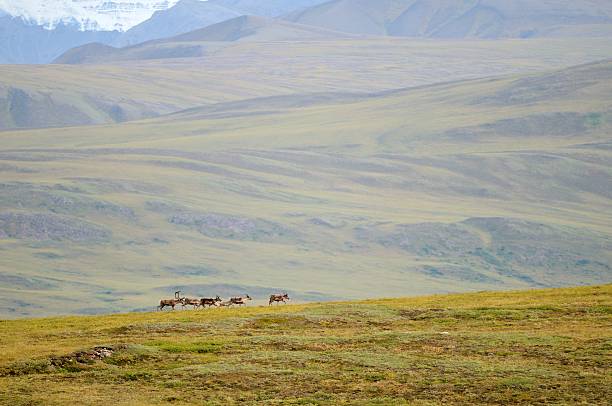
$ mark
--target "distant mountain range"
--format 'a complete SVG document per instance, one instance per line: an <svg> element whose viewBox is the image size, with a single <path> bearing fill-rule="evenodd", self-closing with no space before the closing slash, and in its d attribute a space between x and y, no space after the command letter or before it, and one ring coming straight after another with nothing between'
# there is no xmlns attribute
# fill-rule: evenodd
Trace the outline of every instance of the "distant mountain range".
<svg viewBox="0 0 612 406"><path fill-rule="evenodd" d="M72 9L62 2L51 4L34 0L16 5L8 0L0 0L0 63L48 63L69 49L93 42L120 47L132 45L151 40L169 37L195 30L243 15L274 17L287 14L298 9L319 4L326 0L211 0L207 1L193 0L163 0L139 2L137 8L133 3L107 2L99 7L94 7L99 1L87 0L89 14L85 14L81 9ZM114 23L107 21L105 13L120 15L127 14L125 18L115 17ZM72 10L73 16L68 16Z"/></svg>
<svg viewBox="0 0 612 406"><path fill-rule="evenodd" d="M4 10L9 15L21 17L26 21L34 25L40 25L45 28L52 29L59 25L77 25L82 31L125 31L151 17L154 12L167 9L176 4L178 0L83 0L0 0L0 10Z"/></svg>
<svg viewBox="0 0 612 406"><path fill-rule="evenodd" d="M24 3L39 5L35 13L23 5L19 8L7 0L0 0L0 63L48 63L69 49L93 42L115 47L131 46L148 41L171 37L197 30L244 15L281 18L288 22L356 35L368 35L425 38L480 39L548 37L612 37L612 3L594 0L542 0L537 2L524 0L271 0L182 0L172 7L174 0L145 1L135 8L121 2L113 2L101 7L96 0L80 2L90 7L91 19L76 12L74 18L65 17L66 9L59 6L46 6L54 11L40 18L46 9L35 0ZM96 13L118 15L129 14L131 19L116 17L118 22L112 24L100 17L98 22ZM137 13L142 20L143 13L152 14L150 18L135 25ZM208 31L208 37L215 39L218 35ZM118 28L114 31L102 31L110 27ZM294 37L281 34L280 38ZM215 29L227 29L227 25Z"/></svg>
<svg viewBox="0 0 612 406"><path fill-rule="evenodd" d="M384 35L406 37L444 38L523 38L547 36L595 36L608 35L612 37L612 2L591 0L401 0L333 0L305 10L295 12L286 18L290 21L317 26L334 30L366 35Z"/></svg>
<svg viewBox="0 0 612 406"><path fill-rule="evenodd" d="M326 0L214 0L203 1L197 0L182 0L173 7L166 10L157 12L149 19L132 28L118 37L112 44L120 47L132 45L155 39L166 38L196 30L244 15L268 17L278 17L300 9L319 4Z"/></svg>

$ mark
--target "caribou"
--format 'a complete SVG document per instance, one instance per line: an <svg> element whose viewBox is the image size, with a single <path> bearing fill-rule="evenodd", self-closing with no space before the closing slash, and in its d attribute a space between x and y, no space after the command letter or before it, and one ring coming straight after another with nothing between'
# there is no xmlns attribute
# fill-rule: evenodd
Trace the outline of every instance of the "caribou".
<svg viewBox="0 0 612 406"><path fill-rule="evenodd" d="M176 291L175 294L175 298L173 299L161 299L158 308L159 312L160 311L164 309L164 307L172 307L172 310L175 310L175 306L179 304L183 304L183 300L185 299L180 297L180 291Z"/></svg>
<svg viewBox="0 0 612 406"><path fill-rule="evenodd" d="M230 298L229 303L230 307L232 305L244 306L246 305L246 301L249 301L253 299L247 294L246 296L242 297L234 297Z"/></svg>
<svg viewBox="0 0 612 406"><path fill-rule="evenodd" d="M275 302L279 304L282 302L286 304L286 301L290 300L290 299L287 293L283 293L285 294L274 294L270 296L269 301L269 307L273 303Z"/></svg>
<svg viewBox="0 0 612 406"><path fill-rule="evenodd" d="M174 298L176 299L161 299L158 308L159 312L160 311L164 309L164 307L172 307L172 310L175 310L175 306L180 305L178 304L183 304L183 299L178 299Z"/></svg>
<svg viewBox="0 0 612 406"><path fill-rule="evenodd" d="M246 306L247 302L253 300L248 294L244 296L231 297L228 301L223 301L218 295L214 298L205 298L197 299L182 297L181 298L180 291L176 291L174 299L161 299L158 308L160 311L167 307L172 307L172 310L175 310L175 306L181 304L184 309L187 306L193 306L194 309L209 307L230 307L235 305L240 306ZM272 294L269 298L269 307L274 303L280 304L281 302L285 304L290 300L291 300L287 293L281 294Z"/></svg>
<svg viewBox="0 0 612 406"><path fill-rule="evenodd" d="M217 304L222 302L222 300L217 294L216 298L204 298L200 299L200 307L201 305L203 309L207 306L210 307L217 306L219 305Z"/></svg>
<svg viewBox="0 0 612 406"><path fill-rule="evenodd" d="M182 300L182 307L184 308L187 306L193 306L194 309L197 309L201 304L201 303L200 299L184 298Z"/></svg>

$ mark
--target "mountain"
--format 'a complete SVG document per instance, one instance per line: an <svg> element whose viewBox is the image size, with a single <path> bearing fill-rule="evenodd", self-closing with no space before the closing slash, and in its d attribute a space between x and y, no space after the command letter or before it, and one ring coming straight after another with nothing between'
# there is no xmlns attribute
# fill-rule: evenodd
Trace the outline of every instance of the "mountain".
<svg viewBox="0 0 612 406"><path fill-rule="evenodd" d="M114 42L113 45L122 47L137 44L151 40L170 37L196 30L244 15L273 17L324 2L321 0L273 0L269 1L253 0L181 0L174 6L168 9L156 12L151 18L130 29Z"/></svg>
<svg viewBox="0 0 612 406"><path fill-rule="evenodd" d="M207 0L210 2L236 11L244 15L253 15L269 17L276 17L298 10L303 9L329 1L329 0L249 0Z"/></svg>
<svg viewBox="0 0 612 406"><path fill-rule="evenodd" d="M437 41L425 43L387 38L344 38L319 40L272 42L249 41L247 36L243 41L225 42L175 42L132 47L120 50L100 44L84 46L64 55L65 63L83 64L90 61L100 65L0 66L0 130L65 125L103 124L137 119L171 113L197 106L282 95L335 93L340 94L370 93L402 87L411 87L437 83L442 76L447 80L459 80L494 75L539 71L599 60L612 54L612 43L606 40L585 39L567 40L561 45L556 40L542 39L527 41L502 40L496 41ZM70 110L69 115L56 113Z"/></svg>
<svg viewBox="0 0 612 406"><path fill-rule="evenodd" d="M165 43L176 42L219 41L225 42L246 41L284 41L307 40L317 40L344 37L348 37L346 34L310 26L290 23L280 20L272 19L264 17L252 16L241 16L236 18L216 24L194 31L164 40Z"/></svg>
<svg viewBox="0 0 612 406"><path fill-rule="evenodd" d="M222 0L207 1L195 0L148 0L136 2L118 1L84 0L77 2L62 0L52 3L40 0L27 0L23 2L0 0L0 63L48 63L69 49L93 42L120 47L128 46L156 39L170 37L185 33L246 14L266 16L274 16L319 3L321 0L226 1Z"/></svg>
<svg viewBox="0 0 612 406"><path fill-rule="evenodd" d="M321 3L328 0L180 0L110 0L0 0L0 11L16 17L20 17L34 25L40 25L48 29L52 29L59 24L76 24L80 30L91 31L127 31L158 14L164 15L164 11L171 9L178 3L185 3L181 8L163 18L158 15L153 23L168 18L165 24L174 22L180 24L168 36L178 34L182 26L188 27L183 32L187 32L197 28L201 28L205 25L193 25L194 19L201 18L207 25L221 21L215 15L231 10L232 17L247 14L274 17ZM135 43L136 34L143 34L145 26L133 33L133 40L125 43ZM195 15L188 15L186 10L193 8ZM202 14L207 10L211 12L210 17ZM181 16L187 18L186 22L180 21ZM157 26L155 30L162 30L166 28Z"/></svg>
<svg viewBox="0 0 612 406"><path fill-rule="evenodd" d="M169 37L188 32L240 16L242 13L230 8L218 5L210 1L190 0L182 0L173 7L163 11L158 11L149 19L130 29L113 43L117 46L127 46L165 37Z"/></svg>
<svg viewBox="0 0 612 406"><path fill-rule="evenodd" d="M88 44L68 51L53 61L57 64L110 63L119 61L138 60L188 58L201 57L222 45L214 43L292 41L303 41L324 40L342 38L350 38L350 34L330 31L322 28L292 23L281 20L252 16L241 16L197 30L172 37L148 42L125 48L102 47L101 44Z"/></svg>
<svg viewBox="0 0 612 406"><path fill-rule="evenodd" d="M0 64L45 63L54 59L70 48L93 42L111 42L120 36L118 32L94 31L81 31L77 24L58 23L52 30L25 22L21 17L13 17L6 14L0 16Z"/></svg>
<svg viewBox="0 0 612 406"><path fill-rule="evenodd" d="M164 10L173 6L178 0L116 0L110 1L102 0L0 0L0 9L12 16L20 17L34 25L39 25L51 30L58 25L67 24L78 26L81 31L124 31L149 18L155 11Z"/></svg>
<svg viewBox="0 0 612 406"><path fill-rule="evenodd" d="M293 94L209 105L151 119L111 125L0 132L0 280L0 312L21 315L104 312L149 307L162 296L185 287L197 294L223 289L242 292L287 290L301 297L317 299L383 297L453 291L508 289L608 283L612 281L612 224L608 221L612 198L612 157L609 133L612 129L612 62L604 61L555 71L466 80L364 94ZM138 72L140 89L124 89L127 94L154 97L159 104L182 82L184 97L205 100L197 91L229 88L235 77L218 75L193 78L186 72L167 73L154 91L144 68ZM90 72L86 76L104 86L122 70L111 68L94 76L95 66L55 66L59 69ZM262 86L267 72L255 65L252 81L243 87ZM288 75L287 83L312 91L307 78Z"/></svg>
<svg viewBox="0 0 612 406"><path fill-rule="evenodd" d="M544 0L540 1L522 0L509 1L505 0L336 0L291 13L285 18L290 21L317 26L333 30L366 35L383 35L428 38L522 38L568 36L612 36L612 3L592 0Z"/></svg>

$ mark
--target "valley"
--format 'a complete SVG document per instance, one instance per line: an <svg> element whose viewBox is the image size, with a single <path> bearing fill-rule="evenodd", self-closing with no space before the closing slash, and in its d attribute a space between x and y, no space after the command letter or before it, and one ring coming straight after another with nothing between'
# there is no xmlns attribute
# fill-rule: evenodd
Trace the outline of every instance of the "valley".
<svg viewBox="0 0 612 406"><path fill-rule="evenodd" d="M145 0L0 0L0 405L237 405L373 405L608 404L612 395L610 374L612 271L612 2L597 0Z"/></svg>
<svg viewBox="0 0 612 406"><path fill-rule="evenodd" d="M279 289L287 290L299 300L313 300L411 295L453 291L558 286L609 282L611 271L612 223L609 209L611 164L610 145L612 65L607 61L549 72L470 80L363 95L282 96L215 104L152 119L111 125L3 132L0 153L3 195L0 222L3 278L2 307L8 317L151 309L160 295L180 288L195 296L219 291L227 295ZM25 305L19 299L26 292L36 292Z"/></svg>
<svg viewBox="0 0 612 406"><path fill-rule="evenodd" d="M18 54L20 64L0 64L0 318L150 311L162 297L178 290L195 297L225 296L287 292L297 301L360 300L374 297L606 284L612 282L612 162L611 149L612 111L611 12L609 5L590 0L552 2L374 0L210 0L184 0L173 4L148 2L126 9L120 1L102 9L92 0L86 14L63 17L64 8L44 9L29 1L20 12L5 6L0 19L0 37L10 39L0 51L0 63ZM116 31L91 28L99 10L123 24Z"/></svg>
<svg viewBox="0 0 612 406"><path fill-rule="evenodd" d="M149 43L100 56L95 48L79 48L65 55L79 64L29 65L0 65L0 130L116 123L146 118L219 103L286 95L313 95L331 93L327 98L341 97L346 98L384 91L480 77L544 71L597 61L608 57L612 51L610 41L597 39L577 40L484 41L480 42L448 41L425 42L401 39L349 39L262 41L249 41L247 36L244 41L211 42L205 41L187 42L189 49L198 49L191 57L171 57L174 48L184 49L186 42Z"/></svg>

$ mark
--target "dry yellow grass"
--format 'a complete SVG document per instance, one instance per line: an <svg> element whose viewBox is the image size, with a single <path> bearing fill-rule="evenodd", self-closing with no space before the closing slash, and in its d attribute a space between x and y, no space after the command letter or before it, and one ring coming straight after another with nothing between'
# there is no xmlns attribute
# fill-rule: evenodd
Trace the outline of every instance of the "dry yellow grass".
<svg viewBox="0 0 612 406"><path fill-rule="evenodd" d="M184 311L6 321L0 322L0 401L4 404L63 404L70 402L101 404L111 401L116 404L392 404L576 403L605 404L610 395L609 349L611 329L612 285L594 287L497 293L493 292L319 304L202 311ZM55 361L56 367L49 366L50 355L60 356L102 345L116 349L111 357L91 362Z"/></svg>

